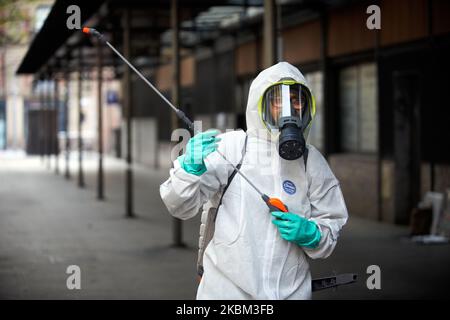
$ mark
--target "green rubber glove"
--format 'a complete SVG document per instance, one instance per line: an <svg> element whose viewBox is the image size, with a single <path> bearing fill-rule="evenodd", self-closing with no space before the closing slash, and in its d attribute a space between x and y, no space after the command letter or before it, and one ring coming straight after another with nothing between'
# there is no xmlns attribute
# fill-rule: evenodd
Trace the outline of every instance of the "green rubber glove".
<svg viewBox="0 0 450 320"><path fill-rule="evenodd" d="M217 143L222 139L214 137L220 132L217 130L212 130L208 131L199 133L190 139L187 144L185 154L181 155L178 159L181 167L188 173L193 174L199 176L206 172L206 167L204 161L207 155L208 155L217 149Z"/></svg>
<svg viewBox="0 0 450 320"><path fill-rule="evenodd" d="M284 212L276 211L271 214L276 218L272 221L277 227L280 232L282 238L286 240L294 243L300 246L312 249L317 247L319 243L321 238L321 234L319 228L315 223L295 214L288 212Z"/></svg>

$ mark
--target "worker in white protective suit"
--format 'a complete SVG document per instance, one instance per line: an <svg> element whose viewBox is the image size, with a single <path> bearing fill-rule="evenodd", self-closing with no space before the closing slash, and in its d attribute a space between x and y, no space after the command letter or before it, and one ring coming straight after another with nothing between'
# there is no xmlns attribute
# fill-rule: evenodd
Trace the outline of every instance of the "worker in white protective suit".
<svg viewBox="0 0 450 320"><path fill-rule="evenodd" d="M328 257L334 250L338 236L348 217L347 210L339 184L324 158L316 148L304 143L315 112L314 98L304 77L298 69L286 62L281 62L261 72L251 84L246 112L247 132L235 131L219 135L214 131L203 132L189 140L186 153L174 161L169 179L160 186L160 194L170 213L179 219L189 219L221 198L215 223L215 233L204 254L204 273L198 288L197 299L311 299L311 277L307 257L315 259ZM235 165L242 161L240 171L266 194L280 199L287 207L289 212L271 212L261 197L240 175L236 175L228 186L228 180L234 169L215 151L217 147Z"/></svg>

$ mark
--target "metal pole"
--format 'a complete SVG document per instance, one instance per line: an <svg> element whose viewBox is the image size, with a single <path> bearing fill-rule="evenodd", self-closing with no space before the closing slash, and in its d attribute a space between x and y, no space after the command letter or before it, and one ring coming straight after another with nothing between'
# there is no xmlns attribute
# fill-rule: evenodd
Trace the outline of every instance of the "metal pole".
<svg viewBox="0 0 450 320"><path fill-rule="evenodd" d="M134 217L133 202L133 182L132 159L132 139L131 135L132 131L132 127L131 119L132 115L131 92L131 73L129 68L125 68L124 73L124 85L125 89L124 96L124 108L126 119L126 138L127 142L126 149L126 199L125 203L126 217L130 218ZM130 46L130 11L127 7L124 11L124 28L123 39L124 55L127 60L130 60L131 53Z"/></svg>
<svg viewBox="0 0 450 320"><path fill-rule="evenodd" d="M267 68L271 66L276 62L277 50L276 27L276 9L275 0L264 0L264 37L263 41L264 47L264 68Z"/></svg>
<svg viewBox="0 0 450 320"><path fill-rule="evenodd" d="M375 34L374 41L374 57L376 68L376 75L378 83L377 86L378 87L377 94L377 134L377 151L376 155L377 165L376 169L377 173L377 179L376 183L377 193L377 217L378 221L383 221L383 207L382 186L382 182L383 178L382 171L383 162L382 153L382 144L380 130L383 124L382 121L382 109L380 106L381 97L380 96L380 87L381 89L380 80L380 52L381 34L380 30L374 30ZM374 4L380 5L379 0Z"/></svg>
<svg viewBox="0 0 450 320"><path fill-rule="evenodd" d="M47 161L47 168L51 170L51 166L53 151L53 143L54 145L53 136L54 131L53 114L53 108L54 110L53 103L54 103L52 95L53 94L52 85L53 83L52 74L49 74L48 85L47 105L48 105L47 121L48 125L48 140Z"/></svg>
<svg viewBox="0 0 450 320"><path fill-rule="evenodd" d="M59 85L58 78L55 74L54 89L54 98L55 118L54 122L55 126L55 131L54 129L55 138L54 145L53 145L55 153L55 172L58 176L59 174L59 143L58 139L59 125L58 117L59 113Z"/></svg>
<svg viewBox="0 0 450 320"><path fill-rule="evenodd" d="M41 162L44 163L45 145L45 91L45 78L42 76L40 76L40 109L39 116L38 118L40 123L39 138L39 147Z"/></svg>
<svg viewBox="0 0 450 320"><path fill-rule="evenodd" d="M102 47L99 42L97 45L97 102L98 124L98 162L97 197L100 201L104 199L104 189L103 166L103 132L102 95L102 86L103 76L102 78L103 70L102 51Z"/></svg>
<svg viewBox="0 0 450 320"><path fill-rule="evenodd" d="M50 161L51 139L51 115L50 117L51 111L51 105L50 82L50 74L48 73L46 77L46 81L45 92L46 90L45 101L46 108L45 115L45 133L46 131L45 138L45 160L47 169L50 169Z"/></svg>
<svg viewBox="0 0 450 320"><path fill-rule="evenodd" d="M82 153L83 147L82 132L82 128L83 116L81 103L82 97L82 50L80 47L79 51L78 64L79 62L78 69L78 158L79 162L78 177L78 186L81 188L85 187L82 161L83 161Z"/></svg>
<svg viewBox="0 0 450 320"><path fill-rule="evenodd" d="M179 92L180 84L180 70L179 47L179 17L178 0L172 0L171 5L171 17L172 39L172 85L172 104L176 106L180 106L180 96ZM177 218L173 218L173 236L174 246L180 247L184 246L182 239L182 221ZM178 119L175 113L171 113L171 125L173 131L178 127Z"/></svg>
<svg viewBox="0 0 450 320"><path fill-rule="evenodd" d="M69 125L69 105L70 83L70 71L66 69L65 76L65 85L66 87L64 101L65 99L64 108L64 113L65 135L65 160L66 164L65 169L65 177L66 179L70 179L70 170L69 166L70 154L70 148ZM69 65L69 60L67 62Z"/></svg>
<svg viewBox="0 0 450 320"><path fill-rule="evenodd" d="M276 55L275 59L277 63L278 62L283 61L284 50L282 32L282 4L278 3L278 5L275 1L274 7L276 20L275 22L276 28L276 47L275 49Z"/></svg>

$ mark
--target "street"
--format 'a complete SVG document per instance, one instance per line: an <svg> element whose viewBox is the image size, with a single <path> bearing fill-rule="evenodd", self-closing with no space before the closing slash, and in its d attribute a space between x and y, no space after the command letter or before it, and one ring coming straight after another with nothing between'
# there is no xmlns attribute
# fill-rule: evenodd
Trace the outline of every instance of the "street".
<svg viewBox="0 0 450 320"><path fill-rule="evenodd" d="M168 175L168 169L158 171L138 165L134 166L135 178L135 218L126 218L124 202L124 163L118 159L105 158L105 201L96 201L96 154L86 154L84 163L86 183L85 189L77 188L76 181L77 158L73 153L71 160L71 180L67 181L62 174L55 175L53 161L50 169L39 157L26 157L23 153L5 152L0 155L0 298L5 299L194 299L197 287L196 266L199 216L183 223L183 237L186 248L176 248L172 246L172 220L159 196L159 185ZM447 295L447 286L450 282L448 267L450 263L449 245L433 246L416 245L407 240L408 227L389 225L354 217L350 214L350 218L331 257L321 261L311 261L313 279L340 273L358 273L358 283L313 293L313 299L395 299L442 298ZM67 277L66 270L69 265L78 265L81 271L81 290L69 290L66 285ZM370 265L379 265L381 273L381 290L369 290L365 284L369 275L365 272ZM60 158L60 171L64 171L64 161Z"/></svg>

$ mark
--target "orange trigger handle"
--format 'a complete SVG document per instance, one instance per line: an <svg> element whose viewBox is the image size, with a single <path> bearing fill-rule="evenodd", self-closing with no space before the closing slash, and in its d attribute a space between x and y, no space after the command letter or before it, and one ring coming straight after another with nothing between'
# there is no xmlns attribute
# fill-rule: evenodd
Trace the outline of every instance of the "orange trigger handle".
<svg viewBox="0 0 450 320"><path fill-rule="evenodd" d="M277 198L270 198L269 201L270 205L277 208L280 211L284 212L288 212L288 210L287 208L281 200Z"/></svg>

